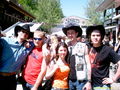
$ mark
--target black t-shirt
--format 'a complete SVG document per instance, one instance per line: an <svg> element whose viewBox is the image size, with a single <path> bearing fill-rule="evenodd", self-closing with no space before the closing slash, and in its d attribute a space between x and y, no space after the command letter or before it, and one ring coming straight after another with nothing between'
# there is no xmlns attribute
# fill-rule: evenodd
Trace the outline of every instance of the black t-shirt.
<svg viewBox="0 0 120 90"><path fill-rule="evenodd" d="M115 64L116 63L120 60L120 58L117 54L111 47L104 45L101 46L96 48L97 47L90 48L92 49L96 52L97 52L96 58L95 58L93 63L95 66L96 67L92 67L92 84L97 85L102 85L102 81L104 81L102 79L106 77L109 77L109 67L111 62Z"/></svg>

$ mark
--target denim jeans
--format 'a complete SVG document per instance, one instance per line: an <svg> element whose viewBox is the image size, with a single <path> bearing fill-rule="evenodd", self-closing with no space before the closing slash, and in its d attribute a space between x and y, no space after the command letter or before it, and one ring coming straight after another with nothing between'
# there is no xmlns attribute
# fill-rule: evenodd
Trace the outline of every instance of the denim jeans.
<svg viewBox="0 0 120 90"><path fill-rule="evenodd" d="M69 80L69 90L82 90L83 86L85 85L87 81L82 81L74 80L76 81Z"/></svg>
<svg viewBox="0 0 120 90"><path fill-rule="evenodd" d="M93 88L93 90L111 90L110 85L106 85L98 86L94 85Z"/></svg>

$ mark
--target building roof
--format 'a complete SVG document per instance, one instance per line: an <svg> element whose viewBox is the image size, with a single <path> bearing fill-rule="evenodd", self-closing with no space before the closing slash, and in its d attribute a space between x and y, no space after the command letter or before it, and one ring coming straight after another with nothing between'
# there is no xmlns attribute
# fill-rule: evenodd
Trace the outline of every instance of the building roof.
<svg viewBox="0 0 120 90"><path fill-rule="evenodd" d="M26 11L21 7L9 0L5 0L7 1L9 6L13 8L26 16L31 17L29 18L35 19L35 17Z"/></svg>
<svg viewBox="0 0 120 90"><path fill-rule="evenodd" d="M97 7L96 11L103 11L110 8L113 8L113 4L115 9L116 8L119 6L120 6L120 0L104 0L103 3L102 3Z"/></svg>

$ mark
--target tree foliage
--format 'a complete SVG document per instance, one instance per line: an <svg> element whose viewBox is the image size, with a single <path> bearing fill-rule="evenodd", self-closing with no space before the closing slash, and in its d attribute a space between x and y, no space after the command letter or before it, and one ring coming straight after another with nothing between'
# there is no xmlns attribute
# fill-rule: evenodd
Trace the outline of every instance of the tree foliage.
<svg viewBox="0 0 120 90"><path fill-rule="evenodd" d="M39 22L43 22L46 24L42 27L48 29L50 28L57 23L63 18L63 13L61 8L60 7L60 1L58 0L19 0L19 2L24 8L24 9L33 14L36 18L35 22L36 21Z"/></svg>
<svg viewBox="0 0 120 90"><path fill-rule="evenodd" d="M25 10L31 13L33 13L36 11L37 7L37 1L35 0L18 0L18 2L22 5ZM35 14L33 14L33 15L34 15Z"/></svg>
<svg viewBox="0 0 120 90"><path fill-rule="evenodd" d="M94 25L99 24L103 24L103 13L101 12L97 12L96 9L101 3L102 2L104 1L102 0L89 0L88 4L86 8L86 15L89 20L91 24L96 24Z"/></svg>
<svg viewBox="0 0 120 90"><path fill-rule="evenodd" d="M39 0L38 5L38 13L36 13L37 21L41 21L40 22L44 21L45 22L47 27L49 28L57 23L61 20L62 17L63 19L63 14L61 8L60 9L60 4L59 0Z"/></svg>

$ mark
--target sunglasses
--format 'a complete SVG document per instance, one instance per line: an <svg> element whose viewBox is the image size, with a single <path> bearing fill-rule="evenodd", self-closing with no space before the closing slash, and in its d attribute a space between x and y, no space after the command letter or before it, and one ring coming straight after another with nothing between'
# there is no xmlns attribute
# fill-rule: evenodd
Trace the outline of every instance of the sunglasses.
<svg viewBox="0 0 120 90"><path fill-rule="evenodd" d="M39 40L39 41L43 39L41 38L34 38L34 40Z"/></svg>

